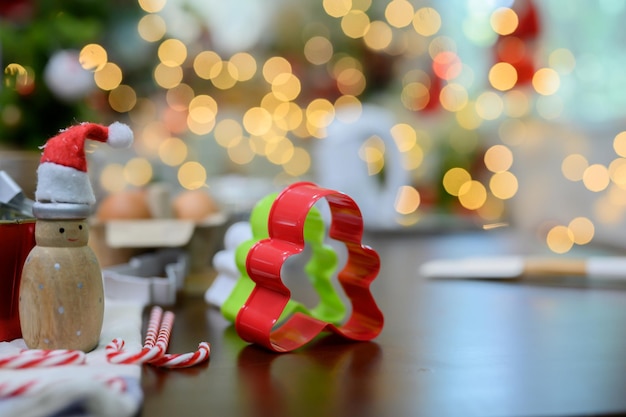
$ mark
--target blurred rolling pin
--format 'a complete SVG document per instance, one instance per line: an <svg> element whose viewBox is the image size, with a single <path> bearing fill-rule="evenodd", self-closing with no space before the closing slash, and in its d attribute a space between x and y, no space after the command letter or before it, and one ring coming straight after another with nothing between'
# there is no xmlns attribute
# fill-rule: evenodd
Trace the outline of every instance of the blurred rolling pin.
<svg viewBox="0 0 626 417"><path fill-rule="evenodd" d="M586 258L549 258L514 256L497 256L493 257L477 257L442 259L437 259L425 262L419 268L420 275L427 278L438 279L491 279L498 280L529 279L538 279L558 276L563 277L574 276L605 280L626 281L626 257L614 256L594 256Z"/></svg>

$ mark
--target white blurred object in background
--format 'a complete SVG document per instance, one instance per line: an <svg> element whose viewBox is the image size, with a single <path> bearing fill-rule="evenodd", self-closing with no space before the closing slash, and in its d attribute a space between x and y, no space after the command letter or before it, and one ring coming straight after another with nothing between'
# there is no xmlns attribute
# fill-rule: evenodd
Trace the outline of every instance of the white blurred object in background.
<svg viewBox="0 0 626 417"><path fill-rule="evenodd" d="M373 105L365 105L361 107L347 107L338 109L334 120L327 129L327 137L316 142L313 152L313 163L317 185L345 193L352 197L361 209L366 227L377 229L391 229L399 227L397 220L400 216L395 209L395 202L399 188L411 184L411 173L404 168L401 154L389 131L394 126L395 121L391 113L384 109ZM383 161L368 161L370 155L379 153ZM383 162L382 169L372 172L372 165Z"/></svg>

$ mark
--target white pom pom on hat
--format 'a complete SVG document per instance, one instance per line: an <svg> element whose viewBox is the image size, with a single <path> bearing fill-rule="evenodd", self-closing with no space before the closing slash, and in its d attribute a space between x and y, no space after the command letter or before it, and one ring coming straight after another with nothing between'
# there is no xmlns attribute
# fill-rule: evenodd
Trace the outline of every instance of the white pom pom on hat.
<svg viewBox="0 0 626 417"><path fill-rule="evenodd" d="M119 122L115 122L108 126L108 138L107 143L111 146L115 148L127 148L132 144L133 140L133 133L129 126L125 124Z"/></svg>
<svg viewBox="0 0 626 417"><path fill-rule="evenodd" d="M109 126L105 126L93 123L84 123L62 130L59 134L48 140L44 147L38 170L38 181L35 196L37 201L42 202L88 204L95 204L95 197L88 177L86 156L84 146L87 139L107 143L111 146L117 148L129 147L133 141L133 132L126 124L115 122Z"/></svg>

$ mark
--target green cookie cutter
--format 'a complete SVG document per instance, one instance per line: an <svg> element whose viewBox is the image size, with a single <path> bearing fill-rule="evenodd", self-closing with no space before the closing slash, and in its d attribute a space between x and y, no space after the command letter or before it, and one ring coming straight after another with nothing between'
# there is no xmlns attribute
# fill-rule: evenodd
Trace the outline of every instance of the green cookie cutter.
<svg viewBox="0 0 626 417"><path fill-rule="evenodd" d="M298 301L290 299L279 320L283 320L296 312L300 312L330 323L338 323L345 317L346 307L332 284L331 279L338 266L338 255L331 246L324 243L325 235L325 227L321 212L314 206L307 215L304 226L304 240L311 250L310 258L306 264L304 270L319 298L319 302L315 307L310 309ZM228 321L234 322L239 311L246 301L254 288L255 284L248 275L246 268L246 259L249 251L258 241L269 237L268 226L269 213L278 193L272 193L260 200L253 209L250 216L250 223L252 231L252 238L240 244L235 250L235 261L240 274L234 288L226 300L222 305L221 312Z"/></svg>

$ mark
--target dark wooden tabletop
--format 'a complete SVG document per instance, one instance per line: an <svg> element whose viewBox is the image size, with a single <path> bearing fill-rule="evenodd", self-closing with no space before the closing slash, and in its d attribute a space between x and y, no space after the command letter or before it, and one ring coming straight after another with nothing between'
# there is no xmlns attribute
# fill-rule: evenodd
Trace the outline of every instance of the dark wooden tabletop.
<svg viewBox="0 0 626 417"><path fill-rule="evenodd" d="M537 247L507 232L490 232L366 234L363 240L379 253L383 266L371 289L385 315L385 326L381 334L371 342L348 343L333 336L322 338L295 352L278 355L241 341L233 326L200 297L180 296L169 351L194 351L200 341L210 341L212 349L210 362L195 368L167 371L144 366L142 380L145 398L141 415L146 417L173 416L312 416L316 417L349 416L545 416L602 415L626 412L626 289L558 281L548 283L426 280L418 274L418 265L430 258L533 252Z"/></svg>

